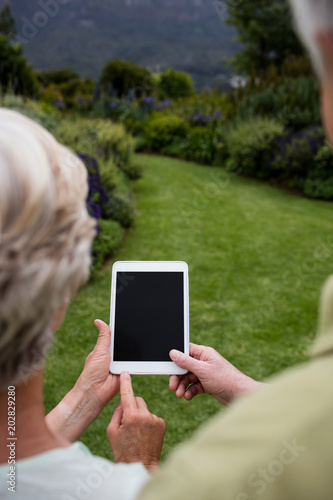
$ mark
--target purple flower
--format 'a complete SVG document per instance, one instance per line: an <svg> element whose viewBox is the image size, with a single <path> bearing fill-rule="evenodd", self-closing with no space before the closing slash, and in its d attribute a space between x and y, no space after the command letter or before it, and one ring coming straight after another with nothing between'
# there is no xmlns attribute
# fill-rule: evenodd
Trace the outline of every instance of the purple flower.
<svg viewBox="0 0 333 500"><path fill-rule="evenodd" d="M103 214L103 207L109 200L106 188L101 184L101 179L97 160L93 157L89 155L85 154L79 154L80 159L84 162L87 168L88 172L88 181L89 189L87 198L86 202L88 211L90 215L96 219L102 218Z"/></svg>
<svg viewBox="0 0 333 500"><path fill-rule="evenodd" d="M141 104L143 104L147 106L153 106L155 104L156 100L156 98L152 96L146 96L141 99Z"/></svg>
<svg viewBox="0 0 333 500"><path fill-rule="evenodd" d="M85 99L81 96L79 96L75 98L76 102L76 103L83 107L86 107L87 103Z"/></svg>
<svg viewBox="0 0 333 500"><path fill-rule="evenodd" d="M53 104L55 105L53 106L59 109L63 109L66 108L66 103L63 101L59 99L55 100Z"/></svg>
<svg viewBox="0 0 333 500"><path fill-rule="evenodd" d="M212 119L211 115L207 115L207 116L200 113L196 113L192 118L192 122L197 125L205 125L211 121Z"/></svg>
<svg viewBox="0 0 333 500"><path fill-rule="evenodd" d="M87 200L87 206L89 214L93 217L93 218L98 219L102 217L102 210L99 204L90 200Z"/></svg>
<svg viewBox="0 0 333 500"><path fill-rule="evenodd" d="M110 103L110 107L113 109L117 109L119 106L117 102L113 101Z"/></svg>
<svg viewBox="0 0 333 500"><path fill-rule="evenodd" d="M171 107L173 105L173 101L171 100L163 100L156 104L155 109L156 110L162 110L166 108Z"/></svg>
<svg viewBox="0 0 333 500"><path fill-rule="evenodd" d="M77 155L79 156L79 157L83 162L86 166L88 170L88 172L92 172L97 175L99 176L98 162L97 161L95 158L89 155L84 153L81 153Z"/></svg>
<svg viewBox="0 0 333 500"><path fill-rule="evenodd" d="M213 116L214 119L218 119L222 117L224 117L224 113L220 110L219 110L215 111L215 112Z"/></svg>

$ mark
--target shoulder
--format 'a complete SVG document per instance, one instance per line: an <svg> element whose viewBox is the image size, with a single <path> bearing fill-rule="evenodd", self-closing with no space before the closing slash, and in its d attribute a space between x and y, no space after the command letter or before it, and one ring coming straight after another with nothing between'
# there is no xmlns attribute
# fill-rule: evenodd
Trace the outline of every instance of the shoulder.
<svg viewBox="0 0 333 500"><path fill-rule="evenodd" d="M51 500L74 500L78 498L87 498L94 500L105 498L112 500L131 500L135 498L139 491L150 477L145 468L140 464L116 464L104 458L92 455L88 449L83 444L78 442L66 448L56 449L46 453L18 462L16 467L19 480L17 484L16 498L19 500L29 498L37 500L47 498Z"/></svg>

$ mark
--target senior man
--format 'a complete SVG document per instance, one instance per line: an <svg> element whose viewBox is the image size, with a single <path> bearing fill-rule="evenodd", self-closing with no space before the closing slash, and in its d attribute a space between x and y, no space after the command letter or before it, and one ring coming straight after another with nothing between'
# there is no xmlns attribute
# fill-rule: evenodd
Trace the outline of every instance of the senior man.
<svg viewBox="0 0 333 500"><path fill-rule="evenodd" d="M270 386L260 387L230 365L212 349L192 345L189 357L175 351L171 352L171 358L180 366L191 371L182 378L170 378L170 387L180 397L184 396L189 400L198 393L205 392L213 395L223 403L230 403L235 396L248 392L255 392L238 399L231 409L216 417L191 440L177 449L165 465L144 488L139 500L188 500L216 499L226 500L332 500L333 492L333 277L327 283L323 291L320 315L319 335L314 347L312 361L302 366L288 371L274 380ZM333 144L333 0L291 0L299 32L311 55L322 85L323 116L329 140Z"/></svg>

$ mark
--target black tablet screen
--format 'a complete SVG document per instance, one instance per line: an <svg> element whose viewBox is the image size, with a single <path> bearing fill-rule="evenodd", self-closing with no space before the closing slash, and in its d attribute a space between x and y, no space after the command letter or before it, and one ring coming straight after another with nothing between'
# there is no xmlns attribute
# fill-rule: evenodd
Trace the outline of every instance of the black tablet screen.
<svg viewBox="0 0 333 500"><path fill-rule="evenodd" d="M130 272L117 272L116 289L116 301L114 341L114 361L170 361L169 352L173 348L184 351L184 285L182 272Z"/></svg>

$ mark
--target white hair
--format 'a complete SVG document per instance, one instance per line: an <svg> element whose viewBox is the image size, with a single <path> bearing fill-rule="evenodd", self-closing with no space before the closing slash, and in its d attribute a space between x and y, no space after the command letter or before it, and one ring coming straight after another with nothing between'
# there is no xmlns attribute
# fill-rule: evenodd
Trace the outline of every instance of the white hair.
<svg viewBox="0 0 333 500"><path fill-rule="evenodd" d="M333 0L289 0L292 8L296 27L302 41L310 53L314 67L319 77L322 78L326 76L327 70L325 67L324 59L318 43L316 40L316 36L320 31L332 33L333 35Z"/></svg>
<svg viewBox="0 0 333 500"><path fill-rule="evenodd" d="M95 221L88 216L85 203L87 192L87 172L82 162L72 153L60 144L43 128L31 120L16 112L0 108L0 390L27 380L43 364L47 349L52 340L51 323L55 314L64 302L70 298L87 279L89 272L91 242L94 234Z"/></svg>

